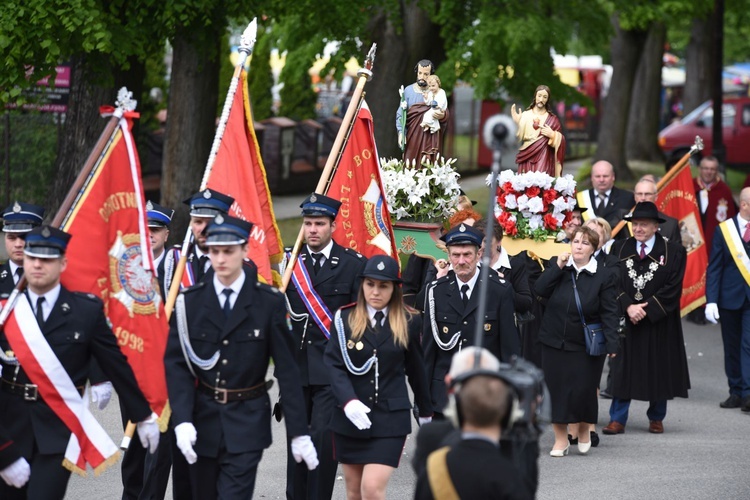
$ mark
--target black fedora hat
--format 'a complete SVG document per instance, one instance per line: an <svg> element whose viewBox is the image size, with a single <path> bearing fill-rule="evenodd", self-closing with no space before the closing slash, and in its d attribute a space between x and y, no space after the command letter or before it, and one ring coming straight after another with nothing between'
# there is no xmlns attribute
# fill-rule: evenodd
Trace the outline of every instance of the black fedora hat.
<svg viewBox="0 0 750 500"><path fill-rule="evenodd" d="M650 219L662 223L666 221L660 215L655 204L652 202L646 201L637 203L635 207L631 213L624 216L623 218L628 221L639 219Z"/></svg>
<svg viewBox="0 0 750 500"><path fill-rule="evenodd" d="M401 283L402 281L399 277L399 265L397 261L389 256L381 255L377 255L368 259L364 269L361 274L361 277L374 279L382 281L391 281L397 283Z"/></svg>

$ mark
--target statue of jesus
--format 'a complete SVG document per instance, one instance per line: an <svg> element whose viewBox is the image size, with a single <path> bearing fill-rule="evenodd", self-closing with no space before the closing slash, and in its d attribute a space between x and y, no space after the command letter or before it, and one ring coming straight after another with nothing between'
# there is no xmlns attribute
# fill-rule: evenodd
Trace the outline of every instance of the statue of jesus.
<svg viewBox="0 0 750 500"><path fill-rule="evenodd" d="M555 177L562 175L562 169L565 152L565 139L561 132L561 125L559 119L551 112L550 101L551 94L549 87L540 84L536 89L534 99L527 109L522 112L520 108L515 105L511 105L511 116L518 126L517 136L521 142L520 149L516 157L517 168L518 174L530 171L541 171Z"/></svg>

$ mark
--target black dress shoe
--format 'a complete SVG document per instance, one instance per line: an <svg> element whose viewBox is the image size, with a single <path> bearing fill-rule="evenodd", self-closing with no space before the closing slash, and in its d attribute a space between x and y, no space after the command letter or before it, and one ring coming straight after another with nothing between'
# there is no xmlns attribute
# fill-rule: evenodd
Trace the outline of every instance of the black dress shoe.
<svg viewBox="0 0 750 500"><path fill-rule="evenodd" d="M742 399L741 410L741 411L746 412L750 412L750 396L746 396Z"/></svg>
<svg viewBox="0 0 750 500"><path fill-rule="evenodd" d="M720 408L737 408L742 406L742 402L741 397L735 394L732 394L724 401L720 403Z"/></svg>
<svg viewBox="0 0 750 500"><path fill-rule="evenodd" d="M567 437L568 437L568 441L570 445L577 445L578 443L578 438L573 438L571 434L568 434Z"/></svg>
<svg viewBox="0 0 750 500"><path fill-rule="evenodd" d="M590 438L591 446L593 447L597 447L600 441L600 439L596 431L590 431L590 435L591 439Z"/></svg>
<svg viewBox="0 0 750 500"><path fill-rule="evenodd" d="M611 399L614 397L605 390L600 390L599 395L601 398L606 399Z"/></svg>

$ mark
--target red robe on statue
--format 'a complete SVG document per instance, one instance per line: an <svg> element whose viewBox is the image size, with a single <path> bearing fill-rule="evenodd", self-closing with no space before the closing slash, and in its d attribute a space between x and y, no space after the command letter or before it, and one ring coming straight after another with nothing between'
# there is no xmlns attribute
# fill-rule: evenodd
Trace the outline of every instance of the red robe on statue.
<svg viewBox="0 0 750 500"><path fill-rule="evenodd" d="M546 137L540 134L534 142L518 152L516 158L517 168L518 173L523 173L531 171L541 171L553 176L557 176L561 175L563 162L565 155L565 140L561 133L556 135L560 138L556 148L550 144L550 140ZM545 124L557 132L561 132L561 125L559 120L553 113L548 113ZM559 163L560 167L560 172L556 173L555 166ZM553 145L555 141L553 138Z"/></svg>
<svg viewBox="0 0 750 500"><path fill-rule="evenodd" d="M736 215L737 209L731 190L727 184L722 180L718 180L707 187L699 177L693 180L698 206L701 213L701 221L705 240L709 254L712 247L713 235L715 230L720 223Z"/></svg>
<svg viewBox="0 0 750 500"><path fill-rule="evenodd" d="M429 163L434 163L438 154L442 155L442 145L450 114L446 108L444 118L440 120L440 129L437 133L432 133L428 130L424 131L420 125L424 113L432 108L425 104L418 103L410 105L407 112L406 125L406 147L404 153L404 160L415 160L419 166L423 156L427 156Z"/></svg>

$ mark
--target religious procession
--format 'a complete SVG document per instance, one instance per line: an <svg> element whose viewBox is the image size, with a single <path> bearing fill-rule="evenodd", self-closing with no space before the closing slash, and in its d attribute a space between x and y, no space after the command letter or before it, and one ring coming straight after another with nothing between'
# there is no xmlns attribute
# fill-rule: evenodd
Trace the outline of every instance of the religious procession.
<svg viewBox="0 0 750 500"><path fill-rule="evenodd" d="M72 176L58 175L53 185L64 194L45 205L44 198L10 198L1 214L6 260L0 267L0 499L546 499L565 495L575 498L747 498L750 484L738 471L745 453L744 433L735 431L750 414L750 174L740 189L730 185L720 123L710 151L699 136L672 163L620 180L624 171L615 148L581 159L566 101L572 95L556 96L558 73L549 73L549 85L529 78L520 67L499 102L483 110L481 142L490 164L467 173L453 143L459 116L466 115L448 59L409 61L406 81L377 82L395 73L374 42L351 78L349 93L323 163L301 173L291 167L279 187L271 163L284 161L284 126L282 118L255 121L253 63L270 29L255 18L242 32L211 138L176 137L207 145L196 157L170 174L170 156L180 157L166 120L179 120L177 105L154 114L163 127L159 188L152 197L140 141L138 101L126 86L77 126L98 131Z"/></svg>

